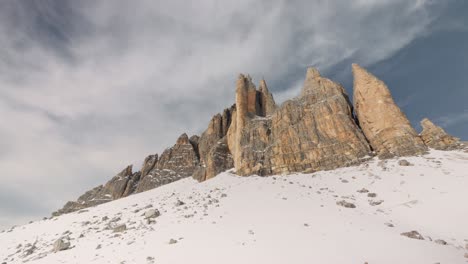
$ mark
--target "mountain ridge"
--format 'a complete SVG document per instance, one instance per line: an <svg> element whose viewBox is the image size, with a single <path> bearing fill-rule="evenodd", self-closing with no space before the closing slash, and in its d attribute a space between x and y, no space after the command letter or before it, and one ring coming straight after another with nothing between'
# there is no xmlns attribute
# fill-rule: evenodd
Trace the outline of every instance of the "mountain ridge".
<svg viewBox="0 0 468 264"><path fill-rule="evenodd" d="M350 101L345 89L338 83L321 76L316 68L308 68L303 88L299 96L285 102L279 106L275 102L265 80L260 81L259 89L254 85L251 76L240 74L237 80L235 104L216 115L210 121L208 127L200 136L195 135L189 138L185 133L180 136L174 146L165 150L160 156L153 154L146 157L140 171L133 172L131 165L115 176L110 181L87 192L75 201L67 202L63 208L53 213L54 216L79 210L148 190L191 176L200 181L205 181L233 167L238 175L267 175L328 170L360 163L369 157L376 155L383 159L402 156L411 156L424 154L431 148L442 150L449 150L461 148L463 144L426 118L421 121L423 131L418 135L404 113L395 103L387 86L375 76L357 64L352 64L354 80L354 106Z"/></svg>

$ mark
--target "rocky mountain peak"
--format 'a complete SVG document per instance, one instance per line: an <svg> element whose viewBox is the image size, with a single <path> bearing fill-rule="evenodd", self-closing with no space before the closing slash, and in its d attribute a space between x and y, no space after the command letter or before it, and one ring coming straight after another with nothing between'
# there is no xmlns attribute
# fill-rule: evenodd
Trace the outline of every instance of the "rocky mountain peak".
<svg viewBox="0 0 468 264"><path fill-rule="evenodd" d="M314 67L310 67L307 69L306 76L306 80L321 77L320 73L318 69Z"/></svg>
<svg viewBox="0 0 468 264"><path fill-rule="evenodd" d="M190 144L189 138L187 134L186 133L182 133L184 134L180 135L176 142L177 145Z"/></svg>
<svg viewBox="0 0 468 264"><path fill-rule="evenodd" d="M185 133L180 136L172 147L166 149L160 156L153 154L146 157L140 171L132 173L132 165L128 166L105 184L97 187L80 196L77 201L69 202L55 214L62 214L124 197L136 193L141 192L191 176L200 182L214 177L224 171L234 168L238 175L267 175L328 170L360 163L367 158L376 154L382 159L397 156L408 156L424 154L430 148L446 150L459 148L460 144L458 139L451 136L426 118L421 123L423 130L419 136L401 109L396 105L388 88L385 83L357 64L352 64L354 80L354 109L343 86L321 75L316 68L308 68L305 76L303 88L299 97L287 101L280 106L276 105L275 101L266 81L262 79L257 89L249 75L240 74L235 85L235 104L212 117L205 131L199 136L190 137Z"/></svg>

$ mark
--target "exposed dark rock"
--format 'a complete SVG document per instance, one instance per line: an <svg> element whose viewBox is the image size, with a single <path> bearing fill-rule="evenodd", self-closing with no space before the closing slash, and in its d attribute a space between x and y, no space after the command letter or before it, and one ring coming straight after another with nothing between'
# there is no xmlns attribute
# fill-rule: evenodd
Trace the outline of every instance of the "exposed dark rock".
<svg viewBox="0 0 468 264"><path fill-rule="evenodd" d="M346 200L342 200L335 203L338 205L346 208L356 208L356 206L352 203L345 201Z"/></svg>
<svg viewBox="0 0 468 264"><path fill-rule="evenodd" d="M409 238L421 240L424 240L423 236L418 232L416 231L409 231L411 232L405 232L400 234L403 236L405 236Z"/></svg>

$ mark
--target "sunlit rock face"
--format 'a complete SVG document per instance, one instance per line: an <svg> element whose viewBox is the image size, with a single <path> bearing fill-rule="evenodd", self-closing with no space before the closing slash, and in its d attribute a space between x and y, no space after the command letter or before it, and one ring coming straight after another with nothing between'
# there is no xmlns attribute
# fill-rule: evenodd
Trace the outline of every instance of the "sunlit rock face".
<svg viewBox="0 0 468 264"><path fill-rule="evenodd" d="M395 103L390 92L385 83L358 65L353 63L352 68L354 79L354 109L361 128L372 147L381 158L387 158L395 156L408 156L422 154L426 152L427 148L410 123L406 116Z"/></svg>
<svg viewBox="0 0 468 264"><path fill-rule="evenodd" d="M236 116L236 126L231 126L232 131L228 133L229 146L234 158L234 162L237 174L244 175L258 174L263 175L330 169L356 163L370 152L368 143L353 119L351 107L346 94L342 86L322 77L316 69L310 68L307 73L303 89L300 96L284 103L273 111L270 111L271 115L261 116L254 115L245 100L247 87L250 87L249 79L241 75L237 81L236 98L237 109Z"/></svg>

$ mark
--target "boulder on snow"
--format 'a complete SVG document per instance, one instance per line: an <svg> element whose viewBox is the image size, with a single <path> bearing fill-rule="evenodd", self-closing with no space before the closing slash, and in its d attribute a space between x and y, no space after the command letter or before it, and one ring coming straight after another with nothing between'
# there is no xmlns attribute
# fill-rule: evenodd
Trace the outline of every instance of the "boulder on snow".
<svg viewBox="0 0 468 264"><path fill-rule="evenodd" d="M144 216L146 219L155 218L160 216L160 214L159 210L155 209L151 209L147 211L146 211L144 215Z"/></svg>
<svg viewBox="0 0 468 264"><path fill-rule="evenodd" d="M70 243L70 242L62 238L61 238L57 240L56 240L53 245L53 251L54 253L57 252L69 249L71 244Z"/></svg>

